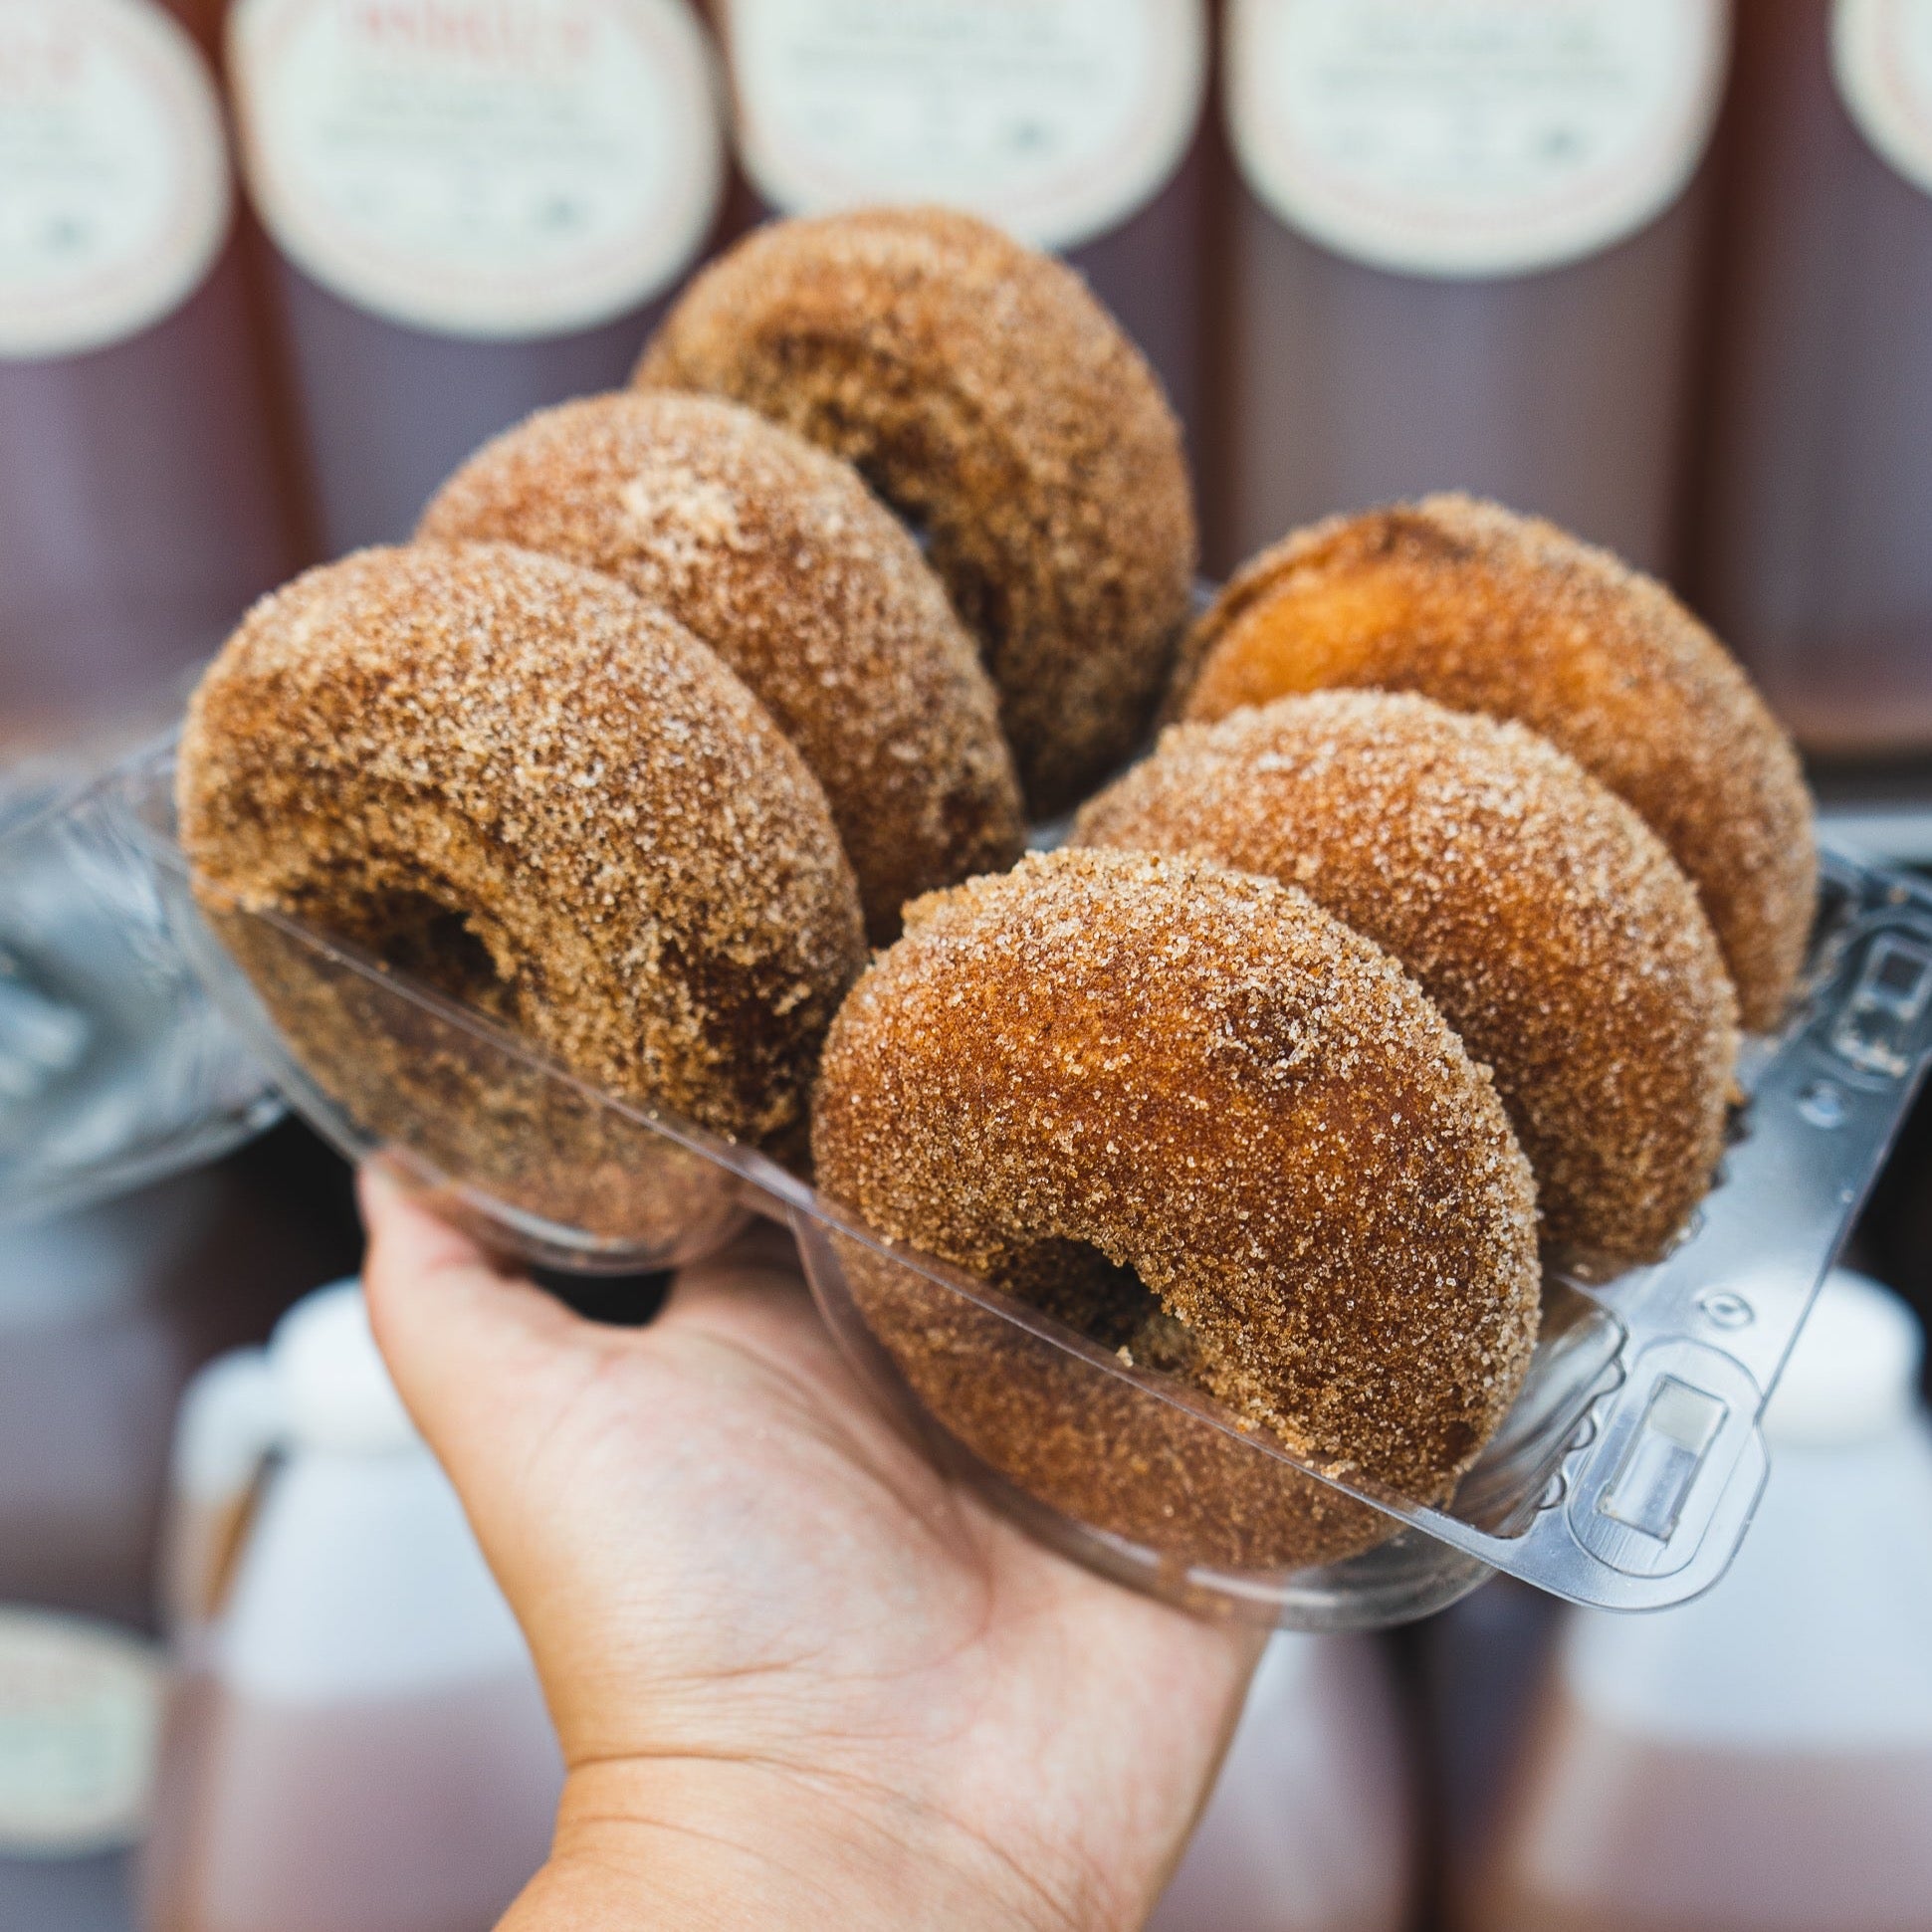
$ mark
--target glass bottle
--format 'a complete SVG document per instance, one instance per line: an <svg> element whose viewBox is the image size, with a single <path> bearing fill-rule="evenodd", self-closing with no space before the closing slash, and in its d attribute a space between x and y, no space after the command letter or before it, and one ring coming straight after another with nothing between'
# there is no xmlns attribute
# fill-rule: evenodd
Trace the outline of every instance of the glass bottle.
<svg viewBox="0 0 1932 1932"><path fill-rule="evenodd" d="M1037 0L1025 7L944 0L723 0L742 167L767 210L794 215L878 202L936 202L967 208L1068 259L1151 358L1197 450L1204 403L1210 167L1202 121L1210 50L1205 0Z"/></svg>
<svg viewBox="0 0 1932 1932"><path fill-rule="evenodd" d="M237 233L228 146L213 79L189 32L154 0L10 0L0 11L0 756L36 751L112 725L213 650L249 602L296 566L297 541L271 432L267 381Z"/></svg>
<svg viewBox="0 0 1932 1932"><path fill-rule="evenodd" d="M1235 414L1229 425L1232 555L1209 560L1223 567L1308 520L1437 489L1464 489L1552 519L1653 570L1673 565L1706 210L1701 177L1725 76L1727 0L1229 0L1224 86L1229 132L1244 187L1235 210L1228 336Z"/></svg>
<svg viewBox="0 0 1932 1932"><path fill-rule="evenodd" d="M1754 0L1740 11L1737 127L1717 316L1718 349L1711 453L1700 506L1696 589L1712 621L1744 659L1808 751L1864 757L1932 752L1932 555L1924 510L1932 489L1932 7L1923 0Z"/></svg>
<svg viewBox="0 0 1932 1932"><path fill-rule="evenodd" d="M1728 1574L1707 1596L1656 1617L1571 1612L1477 1880L1461 1901L1461 1922L1477 1932L1890 1932L1924 1923L1932 1889L1932 1422L1916 1395L1922 1334L1906 1305L1876 1284L1840 1271L1828 1280L1766 1411L1773 1469L1748 1538Z"/></svg>
<svg viewBox="0 0 1932 1932"><path fill-rule="evenodd" d="M323 537L329 552L407 537L433 488L482 441L537 408L623 383L668 294L701 254L719 216L725 181L718 79L709 35L687 0L493 0L489 6L402 0L376 7L331 0L235 0L228 21L228 62L251 197L281 257L277 276Z"/></svg>
<svg viewBox="0 0 1932 1932"><path fill-rule="evenodd" d="M308 1297L277 1326L265 1364L274 1392L268 1404L232 1360L216 1365L188 1407L172 1523L186 1537L167 1561L178 1670L162 1744L155 1826L142 1863L142 1924L152 1932L468 1932L495 1922L544 1857L563 1773L559 1754L524 1640L480 1554L455 1493L410 1423L376 1353L358 1285L349 1282Z"/></svg>
<svg viewBox="0 0 1932 1932"><path fill-rule="evenodd" d="M1414 1871L1414 1823L1399 1715L1386 1660L1373 1639L1283 1632L1271 1637L1202 1820L1149 1925L1149 1932L1398 1932L1409 1923Z"/></svg>

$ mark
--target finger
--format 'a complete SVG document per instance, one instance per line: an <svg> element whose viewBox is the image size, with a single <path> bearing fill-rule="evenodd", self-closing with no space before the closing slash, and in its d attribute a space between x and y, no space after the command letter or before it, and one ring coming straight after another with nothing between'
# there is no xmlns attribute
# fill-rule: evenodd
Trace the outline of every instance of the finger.
<svg viewBox="0 0 1932 1932"><path fill-rule="evenodd" d="M674 1273L661 1319L686 1317L694 1309L717 1299L735 1300L751 1286L788 1297L807 1293L802 1260L795 1241L787 1229L759 1218L721 1249L699 1261L687 1263Z"/></svg>
<svg viewBox="0 0 1932 1932"><path fill-rule="evenodd" d="M815 1311L797 1244L787 1229L759 1220L715 1254L677 1270L656 1326L661 1335L692 1327L740 1345L756 1344L761 1353L788 1361L794 1368L821 1370L834 1351Z"/></svg>
<svg viewBox="0 0 1932 1932"><path fill-rule="evenodd" d="M519 1420L545 1380L569 1375L582 1347L579 1323L528 1281L502 1274L475 1241L428 1211L379 1164L367 1164L358 1175L358 1193L369 1240L363 1279L374 1334L403 1400L431 1446L459 1480L468 1467L488 1468L515 1451Z"/></svg>

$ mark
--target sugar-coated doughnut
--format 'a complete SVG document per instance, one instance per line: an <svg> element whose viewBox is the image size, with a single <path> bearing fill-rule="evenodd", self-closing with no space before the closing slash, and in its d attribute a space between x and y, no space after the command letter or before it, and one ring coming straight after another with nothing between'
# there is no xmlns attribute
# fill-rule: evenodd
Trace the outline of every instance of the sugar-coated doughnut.
<svg viewBox="0 0 1932 1932"><path fill-rule="evenodd" d="M900 524L874 499L850 467L747 409L716 398L661 392L594 396L540 413L484 448L437 494L418 531L422 538L506 540L607 572L684 624L746 681L821 781L858 882L872 940L890 941L907 898L1015 861L1024 835L1016 775L997 722L996 696L943 588Z"/></svg>
<svg viewBox="0 0 1932 1932"><path fill-rule="evenodd" d="M1533 1181L1491 1083L1414 982L1386 955L1291 888L1194 859L1066 850L913 904L904 937L857 983L829 1033L814 1104L813 1145L820 1186L878 1231L1030 1301L1139 1364L1177 1373L1323 1466L1351 1469L1418 1501L1440 1499L1498 1424L1525 1371L1536 1330L1539 1286ZM1158 1513L1171 1437L1081 1451L1078 1417L1041 1412L1036 1390L997 1371L961 1377L956 1332L927 1312L884 1338L945 1422L996 1467L1110 1527ZM1263 1543L1277 1562L1320 1560L1365 1540L1359 1507L1311 1528L1304 1484ZM1042 1468L1045 1440L1060 1441L1065 1469ZM871 1296L891 1309L893 1289L872 1270Z"/></svg>
<svg viewBox="0 0 1932 1932"><path fill-rule="evenodd" d="M1535 1176L1547 1235L1627 1262L1655 1257L1706 1191L1722 1149L1736 1051L1736 998L1694 889L1636 813L1546 741L1519 725L1446 709L1415 695L1342 689L1242 710L1216 724L1171 728L1157 751L1088 805L1076 823L1076 843L1201 856L1300 886L1328 911L1387 950L1414 975L1477 1059L1489 1064Z"/></svg>
<svg viewBox="0 0 1932 1932"><path fill-rule="evenodd" d="M931 557L990 671L1031 809L1045 816L1068 807L1137 746L1157 701L1186 612L1197 541L1181 432L1144 357L1071 271L966 214L933 209L882 209L769 225L697 277L647 349L638 382L732 396L854 463L877 493L926 537Z"/></svg>
<svg viewBox="0 0 1932 1932"><path fill-rule="evenodd" d="M1733 659L1664 587L1545 522L1460 496L1438 496L1314 525L1260 555L1235 575L1184 645L1176 690L1181 716L1212 721L1242 706L1337 685L1412 690L1452 707L1515 719L1542 734L1637 809L1697 887L1727 959L1747 1027L1772 1029L1785 1014L1803 959L1816 904L1817 866L1810 798L1790 741Z"/></svg>
<svg viewBox="0 0 1932 1932"><path fill-rule="evenodd" d="M204 676L190 706L177 775L181 836L205 904L284 913L362 946L492 1014L601 1087L669 1109L719 1133L776 1147L798 1139L822 1032L865 956L856 889L819 784L744 685L688 632L608 578L554 559L497 544L370 550L310 572L256 606Z"/></svg>

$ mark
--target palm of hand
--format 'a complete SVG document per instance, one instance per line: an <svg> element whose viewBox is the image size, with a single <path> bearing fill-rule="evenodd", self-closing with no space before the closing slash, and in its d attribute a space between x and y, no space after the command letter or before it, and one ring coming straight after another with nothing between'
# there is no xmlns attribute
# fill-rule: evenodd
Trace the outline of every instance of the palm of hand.
<svg viewBox="0 0 1932 1932"><path fill-rule="evenodd" d="M782 1898L784 1924L1133 1926L1152 1903L1199 1803L1257 1645L1250 1635L1199 1623L1092 1578L1028 1541L937 1473L859 1392L789 1270L753 1263L692 1271L657 1325L639 1333L592 1328L526 1285L499 1278L466 1240L381 1187L371 1189L370 1299L379 1334L406 1398L448 1467L531 1640L571 1769L557 1849L645 1879L709 1859L734 1866L745 1897ZM721 1895L716 1923L740 1922Z"/></svg>

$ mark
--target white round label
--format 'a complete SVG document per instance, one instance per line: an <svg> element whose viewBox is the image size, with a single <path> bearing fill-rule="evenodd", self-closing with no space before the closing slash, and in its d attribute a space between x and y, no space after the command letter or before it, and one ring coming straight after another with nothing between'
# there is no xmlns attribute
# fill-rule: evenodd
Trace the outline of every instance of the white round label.
<svg viewBox="0 0 1932 1932"><path fill-rule="evenodd" d="M0 0L0 357L37 358L81 353L122 340L170 315L201 285L226 239L232 215L232 189L218 98L204 61L185 31L149 0Z"/></svg>
<svg viewBox="0 0 1932 1932"><path fill-rule="evenodd" d="M143 1829L152 1786L160 1716L162 1672L150 1648L105 1625L19 1610L0 1610L0 1855L77 1856L132 1843Z"/></svg>
<svg viewBox="0 0 1932 1932"><path fill-rule="evenodd" d="M1832 21L1832 58L1839 90L1853 120L1877 152L1911 183L1932 193L1932 0L1837 0Z"/></svg>
<svg viewBox="0 0 1932 1932"><path fill-rule="evenodd" d="M282 248L316 280L357 306L434 332L481 338L529 338L594 326L644 304L689 267L714 222L724 189L723 140L710 43L686 0L238 0L228 29L246 175L260 214Z"/></svg>
<svg viewBox="0 0 1932 1932"><path fill-rule="evenodd" d="M1646 225L1676 200L1699 165L1714 127L1728 56L1728 0L1230 0L1227 112L1237 158L1255 194L1285 221L1336 252L1401 273L1470 278L1535 272L1595 253Z"/></svg>
<svg viewBox="0 0 1932 1932"><path fill-rule="evenodd" d="M1067 248L1113 229L1158 194L1179 168L1193 138L1203 107L1208 52L1204 0L729 0L728 31L744 166L765 201L786 213L809 213L875 202L940 202L970 209L1040 247Z"/></svg>

